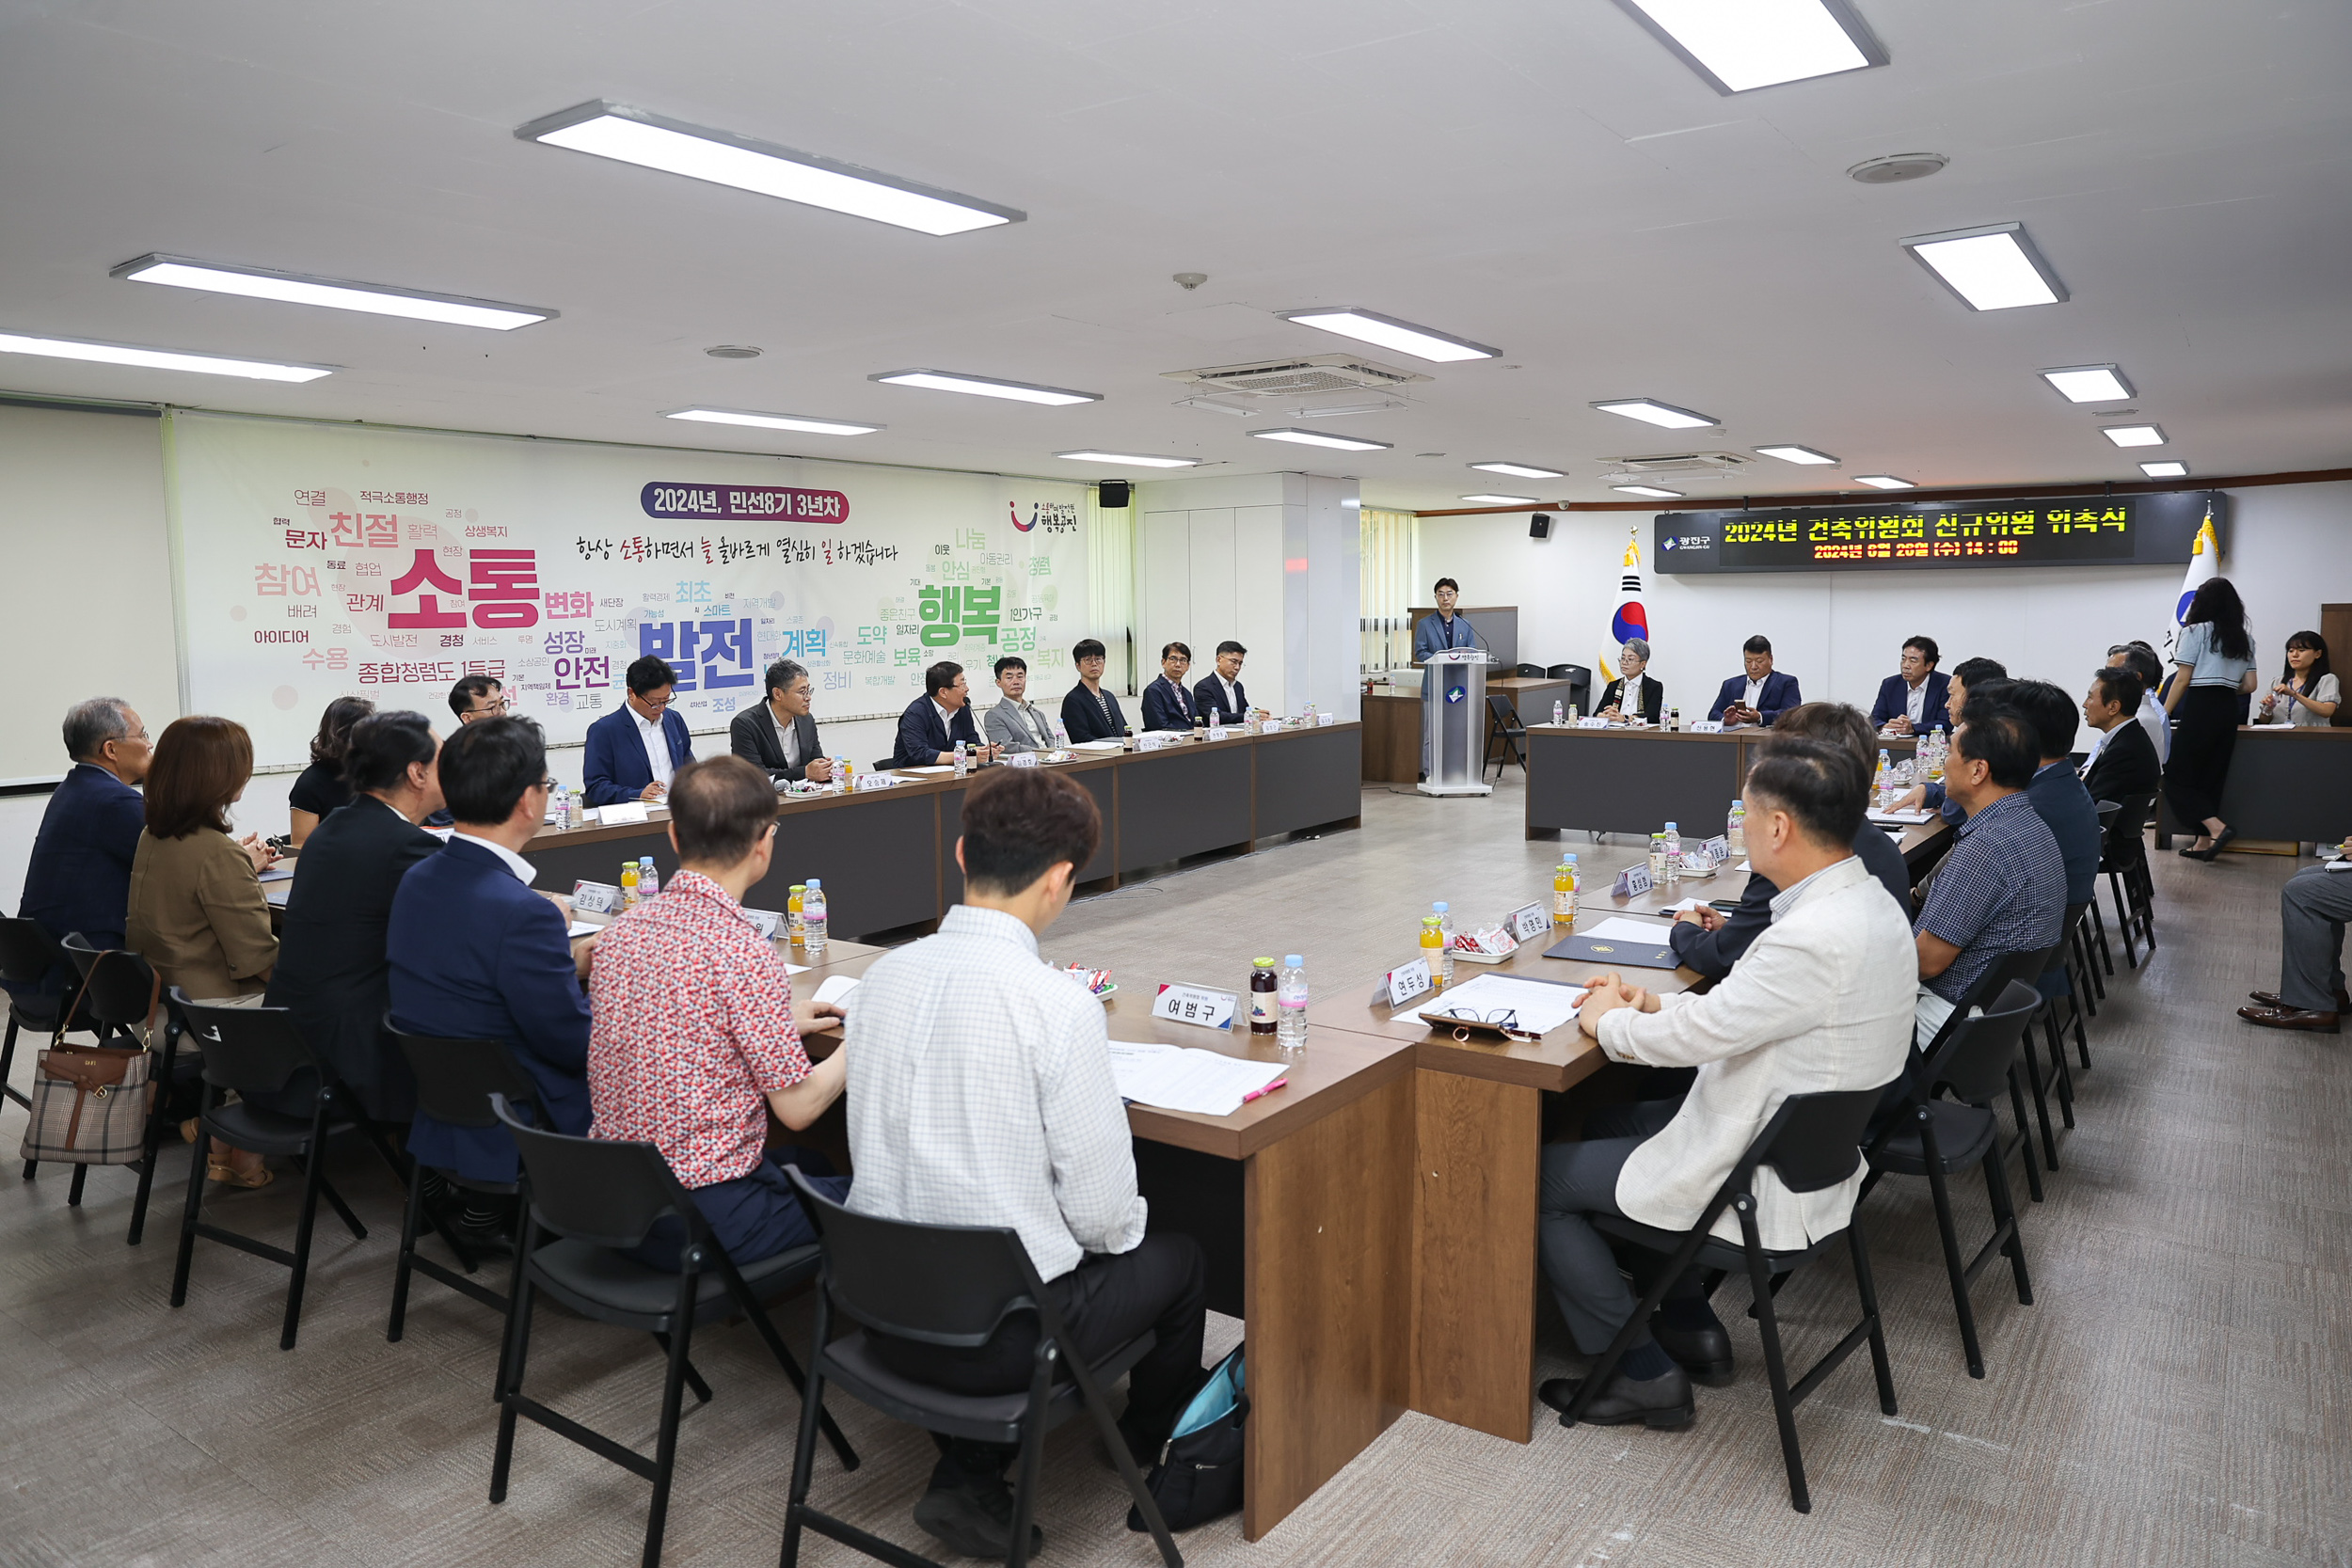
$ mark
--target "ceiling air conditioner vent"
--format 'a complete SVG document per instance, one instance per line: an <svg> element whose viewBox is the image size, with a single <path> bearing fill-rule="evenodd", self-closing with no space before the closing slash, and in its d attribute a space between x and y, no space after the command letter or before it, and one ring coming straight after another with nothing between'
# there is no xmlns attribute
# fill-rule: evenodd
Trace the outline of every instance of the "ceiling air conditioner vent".
<svg viewBox="0 0 2352 1568"><path fill-rule="evenodd" d="M1383 389L1433 379L1425 374L1382 366L1343 354L1269 360L1246 364L1162 372L1166 377L1193 383L1205 390L1225 394L1275 398L1371 389Z"/></svg>
<svg viewBox="0 0 2352 1568"><path fill-rule="evenodd" d="M1610 460L1614 473L1639 475L1724 473L1740 471L1754 460L1740 454L1717 451L1624 457Z"/></svg>

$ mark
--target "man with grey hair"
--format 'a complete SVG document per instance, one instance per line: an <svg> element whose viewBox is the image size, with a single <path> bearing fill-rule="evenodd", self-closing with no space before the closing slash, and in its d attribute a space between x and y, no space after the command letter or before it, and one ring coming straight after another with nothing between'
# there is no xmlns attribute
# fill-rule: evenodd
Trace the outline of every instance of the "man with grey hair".
<svg viewBox="0 0 2352 1568"><path fill-rule="evenodd" d="M739 710L730 723L730 752L763 768L776 784L805 780L816 784L833 781L833 761L820 752L817 726L812 715L813 679L804 666L790 658L779 658L769 666L765 674L766 701Z"/></svg>
<svg viewBox="0 0 2352 1568"><path fill-rule="evenodd" d="M75 705L63 721L63 740L72 765L48 803L27 866L20 913L59 939L77 930L101 949L123 946L131 870L145 823L143 796L135 786L148 775L151 744L141 717L119 698L99 697ZM48 989L62 989L66 976L53 974Z"/></svg>
<svg viewBox="0 0 2352 1568"><path fill-rule="evenodd" d="M1624 717L1628 708L1653 725L1659 723L1663 710L1663 684L1645 674L1651 652L1645 639L1629 639L1620 649L1621 676L1605 687L1593 711L1598 716Z"/></svg>

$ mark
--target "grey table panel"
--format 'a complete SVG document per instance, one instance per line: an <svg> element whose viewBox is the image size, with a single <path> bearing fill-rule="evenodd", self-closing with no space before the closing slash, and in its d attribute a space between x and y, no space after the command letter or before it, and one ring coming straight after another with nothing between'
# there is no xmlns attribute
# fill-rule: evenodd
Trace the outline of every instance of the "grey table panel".
<svg viewBox="0 0 2352 1568"><path fill-rule="evenodd" d="M2240 728L2222 793L2221 818L2247 839L2335 843L2352 832L2352 729ZM2171 835L2202 831L2183 828L2160 797L2159 832Z"/></svg>
<svg viewBox="0 0 2352 1568"><path fill-rule="evenodd" d="M763 909L785 910L790 884L818 877L824 880L831 933L850 940L938 917L942 912L937 878L938 797L928 794L864 800L834 809L781 813L770 875L751 890L744 902Z"/></svg>
<svg viewBox="0 0 2352 1568"><path fill-rule="evenodd" d="M1668 819L1676 821L1685 837L1708 837L1723 832L1728 805L1740 790L1740 760L1747 748L1738 742L1666 740L1597 730L1529 734L1530 766L1527 826L1531 831L1567 830L1636 833L1657 832Z"/></svg>
<svg viewBox="0 0 2352 1568"><path fill-rule="evenodd" d="M1256 837L1263 838L1359 816L1361 810L1362 767L1362 731L1359 726L1290 734L1261 739L1256 746Z"/></svg>
<svg viewBox="0 0 2352 1568"><path fill-rule="evenodd" d="M628 837L583 844L558 841L544 847L536 843L523 852L536 873L533 885L545 891L569 895L577 880L617 883L625 860L633 863L645 855L653 855L660 875L665 879L676 872L676 857L670 846L666 823L650 824Z"/></svg>
<svg viewBox="0 0 2352 1568"><path fill-rule="evenodd" d="M1149 753L1132 758L1119 769L1117 869L1122 872L1226 847L1246 846L1251 839L1251 761L1253 746L1234 745Z"/></svg>

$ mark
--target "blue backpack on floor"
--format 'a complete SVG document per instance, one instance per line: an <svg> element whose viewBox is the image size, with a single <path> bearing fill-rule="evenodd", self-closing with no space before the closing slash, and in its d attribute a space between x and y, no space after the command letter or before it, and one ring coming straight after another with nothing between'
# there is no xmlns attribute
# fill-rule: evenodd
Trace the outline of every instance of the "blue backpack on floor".
<svg viewBox="0 0 2352 1568"><path fill-rule="evenodd" d="M1245 1347L1237 1347L1212 1370L1205 1385L1183 1411L1160 1457L1146 1475L1146 1483L1170 1531L1182 1531L1238 1511L1243 1505L1244 1427L1249 1407L1245 1386ZM1143 1532L1147 1528L1138 1510L1131 1506L1127 1525L1132 1531Z"/></svg>

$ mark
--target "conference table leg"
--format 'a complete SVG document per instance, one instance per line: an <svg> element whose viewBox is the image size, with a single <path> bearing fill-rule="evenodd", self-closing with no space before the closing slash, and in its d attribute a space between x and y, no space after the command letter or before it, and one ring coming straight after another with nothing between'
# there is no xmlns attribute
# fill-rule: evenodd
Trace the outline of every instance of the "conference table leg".
<svg viewBox="0 0 2352 1568"><path fill-rule="evenodd" d="M1416 1070L1416 1163L1413 1205L1415 1289L1411 1408L1448 1421L1520 1443L1530 1441L1536 1281L1535 1230L1540 1175L1541 1092L1536 1088L1425 1069Z"/></svg>

